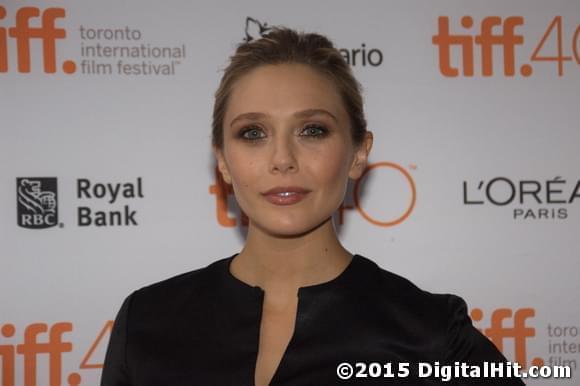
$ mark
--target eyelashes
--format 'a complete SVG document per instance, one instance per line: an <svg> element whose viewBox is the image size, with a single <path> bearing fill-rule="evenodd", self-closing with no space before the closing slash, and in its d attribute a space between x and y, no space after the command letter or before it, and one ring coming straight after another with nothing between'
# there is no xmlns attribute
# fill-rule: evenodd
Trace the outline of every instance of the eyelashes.
<svg viewBox="0 0 580 386"><path fill-rule="evenodd" d="M263 131L260 127L252 125L253 126L249 126L242 128L238 134L238 138L249 141L256 141L261 139L265 137L265 135Z"/></svg>
<svg viewBox="0 0 580 386"><path fill-rule="evenodd" d="M256 125L250 125L242 128L238 134L238 138L245 140L249 142L256 142L262 140L266 138L266 134L262 128ZM318 124L309 124L304 126L300 133L300 137L306 137L309 139L320 139L328 135L329 131L325 126Z"/></svg>

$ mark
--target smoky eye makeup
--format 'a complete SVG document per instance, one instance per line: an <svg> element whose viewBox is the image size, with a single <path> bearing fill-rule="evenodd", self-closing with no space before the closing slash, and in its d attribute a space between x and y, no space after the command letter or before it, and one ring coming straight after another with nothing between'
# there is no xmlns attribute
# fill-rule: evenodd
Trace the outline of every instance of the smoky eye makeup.
<svg viewBox="0 0 580 386"><path fill-rule="evenodd" d="M235 129L234 134L236 138L243 140L251 141L255 141L266 137L266 135L263 128L255 124L248 124L250 125L245 125L239 128L240 129Z"/></svg>
<svg viewBox="0 0 580 386"><path fill-rule="evenodd" d="M295 131L295 135L306 140L318 140L327 137L332 131L327 124L317 122L302 123ZM261 125L255 124L248 124L234 130L235 138L251 143L255 143L268 137L265 129Z"/></svg>
<svg viewBox="0 0 580 386"><path fill-rule="evenodd" d="M318 123L310 123L303 126L303 128L300 133L300 136L305 137L310 137L314 139L319 139L325 137L329 134L329 130L326 125Z"/></svg>
<svg viewBox="0 0 580 386"><path fill-rule="evenodd" d="M257 125L252 124L244 126L237 131L236 137L243 140L250 141L254 141L259 140L266 137L264 131L261 127Z"/></svg>

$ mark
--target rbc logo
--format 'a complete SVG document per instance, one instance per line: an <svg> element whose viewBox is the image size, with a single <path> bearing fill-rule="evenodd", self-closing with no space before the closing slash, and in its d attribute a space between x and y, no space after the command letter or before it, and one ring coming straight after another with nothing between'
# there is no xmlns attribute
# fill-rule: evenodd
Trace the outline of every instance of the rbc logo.
<svg viewBox="0 0 580 386"><path fill-rule="evenodd" d="M15 21L15 26L8 28L0 27L0 73L8 72L9 68L9 38L15 39L16 43L17 66L20 73L29 73L31 70L31 39L40 39L42 43L43 68L45 73L55 73L57 68L56 55L56 40L66 38L66 30L55 26L55 20L66 16L64 8L49 8L41 12L40 8L32 7L22 7L16 12ZM68 74L73 74L76 70L76 63L71 60L67 60L62 63L62 70ZM0 5L0 21L6 17L6 9ZM30 21L35 18L39 18L39 27L34 27L30 26Z"/></svg>
<svg viewBox="0 0 580 386"><path fill-rule="evenodd" d="M32 229L42 229L55 226L58 222L57 193L57 178L52 177L50 178L17 178L17 210L18 224L20 227Z"/></svg>

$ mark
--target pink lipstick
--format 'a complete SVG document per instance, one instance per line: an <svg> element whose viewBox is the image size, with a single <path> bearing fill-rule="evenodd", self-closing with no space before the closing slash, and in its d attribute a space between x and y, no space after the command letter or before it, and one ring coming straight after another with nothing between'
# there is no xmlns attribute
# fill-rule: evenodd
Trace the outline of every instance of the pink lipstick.
<svg viewBox="0 0 580 386"><path fill-rule="evenodd" d="M276 187L267 191L262 193L262 194L267 200L273 204L278 205L291 205L303 200L310 191L306 189L300 187L292 186L286 187Z"/></svg>

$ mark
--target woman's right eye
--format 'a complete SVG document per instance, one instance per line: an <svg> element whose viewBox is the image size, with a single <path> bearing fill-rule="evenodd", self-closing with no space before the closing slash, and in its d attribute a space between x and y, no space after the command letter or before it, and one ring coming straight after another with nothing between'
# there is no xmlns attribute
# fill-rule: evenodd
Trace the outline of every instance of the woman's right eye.
<svg viewBox="0 0 580 386"><path fill-rule="evenodd" d="M257 127L248 127L250 128L243 129L240 134L240 137L246 140L252 141L260 139L265 137L265 135L261 129Z"/></svg>

